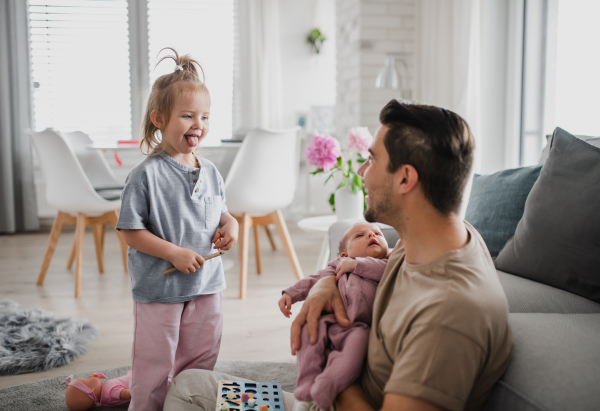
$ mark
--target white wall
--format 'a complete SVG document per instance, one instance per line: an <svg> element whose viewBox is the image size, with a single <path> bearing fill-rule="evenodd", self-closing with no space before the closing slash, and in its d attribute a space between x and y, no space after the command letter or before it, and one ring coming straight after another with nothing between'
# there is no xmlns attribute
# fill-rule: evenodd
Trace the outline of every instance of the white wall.
<svg viewBox="0 0 600 411"><path fill-rule="evenodd" d="M379 112L390 99L403 97L398 90L383 90L375 88L375 79L384 62L386 53L403 53L410 70L409 86L413 97L416 74L415 65L415 55L417 48L417 13L416 0L337 0L336 22L337 30L337 54L338 70L337 83L336 128L341 135L351 127L366 126L373 134L379 125Z"/></svg>
<svg viewBox="0 0 600 411"><path fill-rule="evenodd" d="M280 0L279 9L280 14L282 86L284 124L295 125L300 114L307 115L310 111L310 106L334 106L336 96L336 72L335 51L336 47L335 16L335 0ZM319 54L314 54L305 40L307 35L314 28L319 28L327 38Z"/></svg>
<svg viewBox="0 0 600 411"><path fill-rule="evenodd" d="M482 70L481 77L481 111L480 134L477 138L477 149L481 153L478 173L491 173L505 168L505 145L504 141L507 131L506 127L507 77L507 57L508 5L505 0L489 0L482 3L481 12L481 25L482 31L481 46L481 66Z"/></svg>
<svg viewBox="0 0 600 411"><path fill-rule="evenodd" d="M300 114L307 119L306 127L302 134L302 142L300 152L300 165L298 185L294 202L286 212L286 218L294 220L306 216L332 213L328 202L329 195L335 190L333 184L324 185L323 175L313 176L309 174L315 168L307 165L305 158L305 149L312 132L310 110L314 106L336 106L336 19L335 0L281 0L279 4L280 19L283 116L284 124L291 126L297 124ZM327 38L319 54L315 54L305 40L307 35L314 28L318 28Z"/></svg>

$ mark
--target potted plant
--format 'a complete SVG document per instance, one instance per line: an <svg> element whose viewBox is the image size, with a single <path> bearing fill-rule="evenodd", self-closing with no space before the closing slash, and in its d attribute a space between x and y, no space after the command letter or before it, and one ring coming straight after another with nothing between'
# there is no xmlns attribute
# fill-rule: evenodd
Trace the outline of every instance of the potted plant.
<svg viewBox="0 0 600 411"><path fill-rule="evenodd" d="M318 28L313 28L308 34L306 38L306 42L310 44L315 52L319 54L322 45L327 38L326 37Z"/></svg>
<svg viewBox="0 0 600 411"><path fill-rule="evenodd" d="M329 203L339 219L360 217L364 210L364 187L363 182L356 172L361 165L365 162L372 136L366 127L356 127L350 129L346 137L348 150L341 149L339 141L330 135L315 133L311 136L311 140L306 149L306 157L309 164L318 168L310 174L315 175L320 173L329 174L325 180L325 184L335 176L337 182L336 191L329 196Z"/></svg>

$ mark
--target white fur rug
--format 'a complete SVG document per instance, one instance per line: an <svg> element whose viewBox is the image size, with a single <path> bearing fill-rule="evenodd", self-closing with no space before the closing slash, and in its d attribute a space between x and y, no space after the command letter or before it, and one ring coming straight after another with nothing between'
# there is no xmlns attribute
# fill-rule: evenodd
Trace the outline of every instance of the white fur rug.
<svg viewBox="0 0 600 411"><path fill-rule="evenodd" d="M41 309L23 309L15 301L0 301L0 375L11 375L44 371L67 364L73 359L86 352L88 344L96 338L97 330L88 320L56 319L54 314Z"/></svg>

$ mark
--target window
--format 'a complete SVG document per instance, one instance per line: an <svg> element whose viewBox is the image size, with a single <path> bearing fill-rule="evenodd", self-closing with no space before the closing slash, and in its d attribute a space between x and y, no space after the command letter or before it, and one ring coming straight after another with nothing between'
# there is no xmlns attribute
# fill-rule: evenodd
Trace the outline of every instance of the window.
<svg viewBox="0 0 600 411"><path fill-rule="evenodd" d="M555 39L555 58L549 62L549 66L555 66L554 75L549 86L551 93L546 105L547 111L546 131L549 135L557 125L573 134L600 136L600 123L597 118L600 111L600 62L600 53L598 53L598 44L600 44L600 26L597 21L600 14L600 3L596 0L559 0L558 5L558 12Z"/></svg>
<svg viewBox="0 0 600 411"><path fill-rule="evenodd" d="M65 1L51 1L29 0L32 74L34 85L34 128L40 130L49 127L64 131L82 130L99 140L131 139L131 115L129 69L128 22L127 0Z"/></svg>
<svg viewBox="0 0 600 411"><path fill-rule="evenodd" d="M232 135L233 62L234 46L233 0L148 0L149 56L150 77L151 83L159 76L173 70L173 60L167 60L154 69L158 52L165 47L172 47L182 54L189 54L201 64L206 77L206 84L211 96L210 130L205 143L215 143L222 139L229 139Z"/></svg>
<svg viewBox="0 0 600 411"><path fill-rule="evenodd" d="M164 47L172 47L182 54L190 54L201 63L206 75L206 83L211 93L211 131L207 137L208 143L231 137L232 117L233 37L233 0L148 0L147 4L122 0L29 0L32 65L32 75L34 83L34 127L39 130L49 127L65 131L81 130L88 133L96 142L110 144L119 140L139 138L140 116L145 102L141 95L145 95L156 77L173 69L166 61L154 69L158 51ZM137 28L148 35L129 35ZM137 85L141 77L144 84Z"/></svg>

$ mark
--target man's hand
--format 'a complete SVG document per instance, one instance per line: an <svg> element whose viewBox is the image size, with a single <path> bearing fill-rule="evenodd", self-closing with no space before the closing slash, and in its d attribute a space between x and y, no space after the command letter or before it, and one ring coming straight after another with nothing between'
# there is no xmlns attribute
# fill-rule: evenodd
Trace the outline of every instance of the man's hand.
<svg viewBox="0 0 600 411"><path fill-rule="evenodd" d="M317 338L318 322L322 312L333 312L338 323L342 326L347 327L351 325L338 289L336 279L332 275L321 279L312 287L300 311L292 323L290 341L291 339L291 351L294 356L301 346L301 329L307 323L310 343L314 344Z"/></svg>
<svg viewBox="0 0 600 411"><path fill-rule="evenodd" d="M343 274L348 273L353 273L356 268L357 263L355 259L349 257L345 257L340 260L336 269L336 279L338 282L340 278Z"/></svg>
<svg viewBox="0 0 600 411"><path fill-rule="evenodd" d="M292 299L291 296L286 293L284 293L278 303L279 307L281 311L284 315L285 317L289 318L291 314Z"/></svg>

